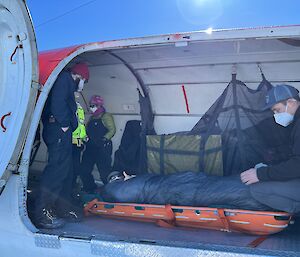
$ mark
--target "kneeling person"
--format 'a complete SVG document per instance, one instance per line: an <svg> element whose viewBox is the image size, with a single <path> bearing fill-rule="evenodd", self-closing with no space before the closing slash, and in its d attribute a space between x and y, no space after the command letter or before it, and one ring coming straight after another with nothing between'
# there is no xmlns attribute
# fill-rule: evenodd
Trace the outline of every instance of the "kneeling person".
<svg viewBox="0 0 300 257"><path fill-rule="evenodd" d="M241 179L245 184L250 185L250 189L252 196L260 202L272 208L292 213L300 212L300 145L300 100L297 89L288 85L278 85L270 90L267 95L266 102L266 109L271 109L274 113L275 122L291 130L290 140L291 138L292 153L289 159L276 165L250 169L241 173Z"/></svg>

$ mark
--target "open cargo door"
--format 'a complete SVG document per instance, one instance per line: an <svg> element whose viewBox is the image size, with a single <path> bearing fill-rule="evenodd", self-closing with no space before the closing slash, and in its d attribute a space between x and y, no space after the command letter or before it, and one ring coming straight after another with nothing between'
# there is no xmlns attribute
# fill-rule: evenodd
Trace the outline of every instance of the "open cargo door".
<svg viewBox="0 0 300 257"><path fill-rule="evenodd" d="M37 81L38 73L37 51L35 37L31 20L30 15L26 7L25 1L19 0L0 0L0 51L1 55L0 62L0 179L0 188L3 188L10 174L18 168L17 164L20 157L28 129L35 102L38 85Z"/></svg>

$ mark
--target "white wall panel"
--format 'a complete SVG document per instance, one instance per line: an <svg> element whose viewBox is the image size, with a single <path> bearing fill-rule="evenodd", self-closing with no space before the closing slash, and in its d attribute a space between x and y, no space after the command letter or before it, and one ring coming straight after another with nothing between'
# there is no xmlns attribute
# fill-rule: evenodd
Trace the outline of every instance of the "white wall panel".
<svg viewBox="0 0 300 257"><path fill-rule="evenodd" d="M90 69L91 76L88 84L85 88L83 93L87 101L94 94L98 94L104 97L105 105L106 109L110 112L115 113L139 113L138 94L137 89L138 85L137 81L130 71L122 64L116 65L110 65L94 67ZM134 111L125 111L122 105L129 105L129 104L134 106Z"/></svg>
<svg viewBox="0 0 300 257"><path fill-rule="evenodd" d="M153 108L156 114L187 114L186 106L184 96L181 85L170 85L166 86L154 86L150 88L150 95ZM187 93L187 99L189 104L190 114L203 114L211 105L221 94L227 85L227 84L206 84L201 85L185 85L186 95Z"/></svg>
<svg viewBox="0 0 300 257"><path fill-rule="evenodd" d="M191 117L173 116L156 116L155 118L154 125L155 129L158 134L168 134L180 131L190 131L199 120L202 116L194 117L196 116Z"/></svg>

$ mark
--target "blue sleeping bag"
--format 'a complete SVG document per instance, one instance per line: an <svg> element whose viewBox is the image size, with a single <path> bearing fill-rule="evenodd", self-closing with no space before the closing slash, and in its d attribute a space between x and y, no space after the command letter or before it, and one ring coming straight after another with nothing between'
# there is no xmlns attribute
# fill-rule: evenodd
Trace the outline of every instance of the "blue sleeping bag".
<svg viewBox="0 0 300 257"><path fill-rule="evenodd" d="M169 175L143 174L128 180L119 180L109 183L104 187L102 195L104 201L112 202L127 203L154 204L164 205L167 204L183 206L210 207L228 208L254 210L271 210L270 208L260 203L253 198L250 193L249 187L242 183L238 175L226 177L214 176L209 176L202 172L198 173L192 172L183 172Z"/></svg>

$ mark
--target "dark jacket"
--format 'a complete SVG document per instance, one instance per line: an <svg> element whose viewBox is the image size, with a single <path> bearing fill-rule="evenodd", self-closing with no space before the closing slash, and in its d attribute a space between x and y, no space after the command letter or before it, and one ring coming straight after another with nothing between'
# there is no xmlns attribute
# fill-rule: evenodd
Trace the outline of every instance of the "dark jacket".
<svg viewBox="0 0 300 257"><path fill-rule="evenodd" d="M290 141L292 148L292 153L289 159L280 163L276 165L265 167L259 168L257 171L258 180L263 181L287 181L287 180L300 178L300 106L296 112L294 116L294 121L287 127L292 126L291 132Z"/></svg>
<svg viewBox="0 0 300 257"><path fill-rule="evenodd" d="M100 147L108 140L109 142L114 135L116 131L115 125L113 117L110 113L105 112L100 115L96 117L92 116L91 117L87 124L86 128L87 134L89 138L88 145L92 144L92 145Z"/></svg>
<svg viewBox="0 0 300 257"><path fill-rule="evenodd" d="M46 125L51 115L53 116L60 127L70 127L73 132L77 128L77 124L76 111L77 107L74 95L74 93L76 90L76 84L74 80L69 72L65 72L63 71L58 77L54 84L52 89L48 97L42 116L43 123Z"/></svg>

